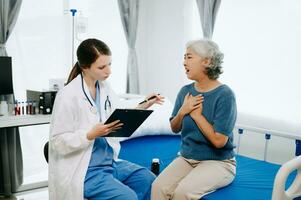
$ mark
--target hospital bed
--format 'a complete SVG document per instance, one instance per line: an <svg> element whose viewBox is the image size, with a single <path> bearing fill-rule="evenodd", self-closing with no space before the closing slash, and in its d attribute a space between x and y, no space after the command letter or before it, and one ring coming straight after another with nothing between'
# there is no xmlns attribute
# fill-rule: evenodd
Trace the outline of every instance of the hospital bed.
<svg viewBox="0 0 301 200"><path fill-rule="evenodd" d="M284 122L242 113L239 112L235 130L238 132L237 153L236 157L237 163L237 174L234 181L228 186L208 194L201 199L206 200L218 200L222 199L241 200L266 200L270 199L277 200L301 199L296 197L301 197L301 157L297 157L283 165L274 164L266 161L269 141L274 136L278 136L296 140L296 154L300 154L300 150L301 130L300 125L292 124ZM160 172L178 155L180 144L180 136L164 130L159 126L160 131L148 129L142 134L135 135L131 138L121 142L121 147L120 158L125 159L151 169L152 158L160 158ZM264 159L260 160L240 155L239 153L241 137L245 131L249 131L264 134L265 142ZM155 118L144 127L151 126L151 123L156 123L155 119L157 119L157 123L161 123L160 119L164 119L165 116L160 117L159 115L152 117ZM165 110L160 113L162 116L170 113ZM139 128L137 132L143 132ZM156 115L156 109L153 115Z"/></svg>

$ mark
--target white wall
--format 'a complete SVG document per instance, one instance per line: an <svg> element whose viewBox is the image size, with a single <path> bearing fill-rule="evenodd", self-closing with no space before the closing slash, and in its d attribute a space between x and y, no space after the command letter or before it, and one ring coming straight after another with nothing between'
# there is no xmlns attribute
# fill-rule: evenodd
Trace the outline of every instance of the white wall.
<svg viewBox="0 0 301 200"><path fill-rule="evenodd" d="M182 63L183 61L184 48L188 25L187 24L186 10L193 1L181 0L167 0L163 1L159 0L154 0L150 1L146 0L141 0L140 15L138 27L138 35L136 48L138 53L138 59L141 89L141 93L145 94L153 92L157 92L168 97L172 100L174 100L178 90L186 82L184 70Z"/></svg>
<svg viewBox="0 0 301 200"><path fill-rule="evenodd" d="M301 44L301 13L300 15L301 2L296 0L292 1L279 0L275 1L271 0L262 1L258 0L252 0L244 1L234 0L232 1L223 1L219 11L214 34L214 39L220 44L221 48L225 53L223 81L230 84L236 93L239 110L254 114L300 123L301 119L301 107L299 102L301 98L300 85L301 87L301 80L299 77L301 73L300 62L300 52L298 48Z"/></svg>

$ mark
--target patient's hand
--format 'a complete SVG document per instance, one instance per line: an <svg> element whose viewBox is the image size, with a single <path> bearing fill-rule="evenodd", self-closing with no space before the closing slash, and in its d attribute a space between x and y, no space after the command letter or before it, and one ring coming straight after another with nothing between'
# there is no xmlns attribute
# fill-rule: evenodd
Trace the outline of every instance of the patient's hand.
<svg viewBox="0 0 301 200"><path fill-rule="evenodd" d="M189 114L191 114L192 111L194 116L194 111L197 113L201 113L202 111L202 109L203 95L193 96L189 93L188 92L185 96L184 101L182 105L182 106L179 111L183 116ZM201 109L201 110L197 111L194 110L199 110L197 109Z"/></svg>
<svg viewBox="0 0 301 200"><path fill-rule="evenodd" d="M203 108L203 103L204 99L202 95L196 96L197 99L196 102L201 102L199 103L195 106L195 109L194 109L189 113L192 118L195 119L200 116L201 116Z"/></svg>
<svg viewBox="0 0 301 200"><path fill-rule="evenodd" d="M201 102L197 107L198 108L196 108L189 113L190 116L194 119L198 118L197 117L201 116L202 110L203 110L203 106Z"/></svg>

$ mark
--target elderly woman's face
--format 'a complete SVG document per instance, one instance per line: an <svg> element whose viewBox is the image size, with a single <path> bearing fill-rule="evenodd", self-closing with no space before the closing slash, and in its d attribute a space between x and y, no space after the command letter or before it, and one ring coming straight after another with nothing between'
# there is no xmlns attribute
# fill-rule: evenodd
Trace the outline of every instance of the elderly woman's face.
<svg viewBox="0 0 301 200"><path fill-rule="evenodd" d="M192 50L188 48L184 56L184 61L183 66L184 64L186 74L188 79L194 80L198 80L204 78L204 76L208 76L204 73L205 68L207 65L208 59L205 59L201 57L193 51Z"/></svg>

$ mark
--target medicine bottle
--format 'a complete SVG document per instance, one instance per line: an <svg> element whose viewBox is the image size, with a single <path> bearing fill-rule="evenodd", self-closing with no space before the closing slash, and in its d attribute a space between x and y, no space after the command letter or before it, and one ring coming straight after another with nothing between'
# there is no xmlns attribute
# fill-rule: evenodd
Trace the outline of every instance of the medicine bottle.
<svg viewBox="0 0 301 200"><path fill-rule="evenodd" d="M152 160L151 170L155 175L159 175L160 171L160 162L158 158L155 158L153 159Z"/></svg>

